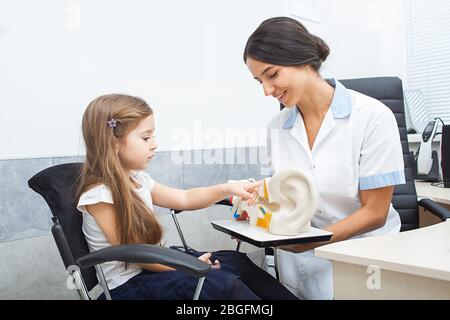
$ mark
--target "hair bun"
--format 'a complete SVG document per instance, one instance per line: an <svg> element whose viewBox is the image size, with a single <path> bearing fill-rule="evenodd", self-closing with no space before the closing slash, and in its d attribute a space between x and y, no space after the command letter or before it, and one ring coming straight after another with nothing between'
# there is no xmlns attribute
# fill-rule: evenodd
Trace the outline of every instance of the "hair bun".
<svg viewBox="0 0 450 320"><path fill-rule="evenodd" d="M327 58L330 52L330 50L327 44L320 38L316 36L314 36L315 41L318 52L319 58L323 61L325 61Z"/></svg>
<svg viewBox="0 0 450 320"><path fill-rule="evenodd" d="M316 71L320 69L322 62L326 60L330 52L330 48L323 40L312 34L298 21L289 17L274 17L263 21L254 32L250 35L245 46L243 57L244 62L247 63L247 57L269 64L284 66L299 66L308 65Z"/></svg>

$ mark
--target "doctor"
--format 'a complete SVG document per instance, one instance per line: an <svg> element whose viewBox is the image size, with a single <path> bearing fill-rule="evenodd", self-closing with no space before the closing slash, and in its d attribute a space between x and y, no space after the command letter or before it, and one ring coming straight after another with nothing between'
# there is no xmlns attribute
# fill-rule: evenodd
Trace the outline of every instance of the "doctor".
<svg viewBox="0 0 450 320"><path fill-rule="evenodd" d="M313 180L319 193L319 203L317 211L312 220L312 226L334 232L331 240L327 242L286 246L278 250L279 254L281 281L301 299L333 299L332 265L330 261L315 257L312 249L325 244L357 237L364 237L400 232L400 217L391 204L394 185L405 183L402 151L396 119L390 109L377 100L346 88L335 79L324 80L319 73L320 66L329 54L329 48L321 39L309 33L302 24L291 18L279 17L265 20L249 38L244 51L244 60L253 77L260 83L266 96L272 96L286 107L268 125L268 147L272 170L290 167L301 169Z"/></svg>

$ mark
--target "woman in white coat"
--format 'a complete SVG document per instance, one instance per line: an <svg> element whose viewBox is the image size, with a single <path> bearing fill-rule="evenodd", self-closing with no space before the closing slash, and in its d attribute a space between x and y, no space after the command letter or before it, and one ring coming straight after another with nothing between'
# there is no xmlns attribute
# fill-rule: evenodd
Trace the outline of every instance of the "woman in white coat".
<svg viewBox="0 0 450 320"><path fill-rule="evenodd" d="M290 167L296 167L307 173L315 184L319 194L319 203L317 211L312 220L312 226L334 232L329 242L292 245L278 249L281 281L300 298L311 299L333 299L333 282L331 262L314 256L313 248L329 243L359 237L396 233L400 231L400 217L391 204L394 185L405 183L403 158L398 128L395 117L390 109L377 100L346 88L335 79L323 79L319 73L320 66L331 51L324 41L308 32L302 24L292 18L280 17L265 20L249 38L244 51L244 60L251 74L261 85L266 96L272 96L286 107L268 125L268 147L272 170Z"/></svg>

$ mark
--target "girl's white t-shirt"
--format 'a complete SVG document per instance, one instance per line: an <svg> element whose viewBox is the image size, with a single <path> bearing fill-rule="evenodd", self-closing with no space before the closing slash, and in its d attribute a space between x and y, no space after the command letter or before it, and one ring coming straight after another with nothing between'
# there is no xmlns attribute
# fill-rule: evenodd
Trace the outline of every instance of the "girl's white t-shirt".
<svg viewBox="0 0 450 320"><path fill-rule="evenodd" d="M94 218L86 209L86 205L90 205L102 202L106 203L113 204L112 194L109 188L105 184L100 184L88 190L81 195L78 203L77 208L83 215L82 229L88 245L90 252L102 249L111 246ZM109 290L113 289L123 284L142 271L138 264L129 263L126 270L124 262L113 261L104 263L101 265ZM148 173L139 171L131 171L130 176L141 186L134 190L137 194L152 211L153 205L151 194L155 181L150 177Z"/></svg>

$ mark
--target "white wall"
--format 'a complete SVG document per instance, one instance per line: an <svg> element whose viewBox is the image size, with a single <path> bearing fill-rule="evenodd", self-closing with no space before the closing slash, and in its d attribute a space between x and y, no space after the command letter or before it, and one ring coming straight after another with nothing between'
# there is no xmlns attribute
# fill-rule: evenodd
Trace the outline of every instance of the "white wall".
<svg viewBox="0 0 450 320"><path fill-rule="evenodd" d="M384 76L398 76L406 83L406 46L404 0L338 0L322 0L322 16L320 32L331 48L331 55L324 65L324 73L328 72L338 78L350 78Z"/></svg>
<svg viewBox="0 0 450 320"><path fill-rule="evenodd" d="M242 53L247 37L263 19L273 15L286 15L286 1L253 0L249 1L213 1L207 0L185 1L113 1L107 0L63 1L59 0L19 1L8 0L0 3L0 80L1 158L14 158L65 155L75 155L83 152L80 140L80 124L82 113L89 101L101 94L115 92L134 94L145 98L156 111L157 133L161 150L177 147L192 147L172 140L174 129L192 129L197 120L205 130L211 128L222 130L226 128L264 128L267 122L277 111L276 103L262 95L259 87L247 71L242 60ZM78 29L75 16L79 9L80 16Z"/></svg>
<svg viewBox="0 0 450 320"><path fill-rule="evenodd" d="M264 135L253 140L231 141L223 140L227 131L241 128L262 132L270 118L278 112L276 101L263 95L259 85L251 77L242 61L242 51L248 36L264 18L290 14L291 0L170 1L44 0L5 0L0 3L0 159L76 155L83 154L80 127L82 114L89 101L101 94L115 92L127 93L144 97L155 110L159 150L190 148L254 145L265 144ZM404 76L403 57L403 0L369 0L321 0L320 7L320 23L301 21L330 45L332 52L324 67L324 73L344 78L386 75ZM199 136L198 141L180 139L180 135Z"/></svg>

